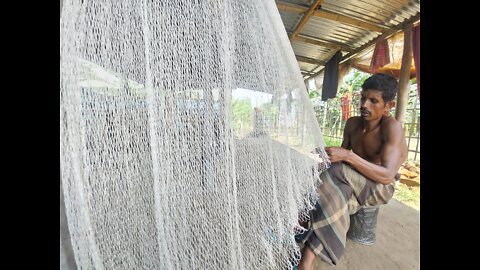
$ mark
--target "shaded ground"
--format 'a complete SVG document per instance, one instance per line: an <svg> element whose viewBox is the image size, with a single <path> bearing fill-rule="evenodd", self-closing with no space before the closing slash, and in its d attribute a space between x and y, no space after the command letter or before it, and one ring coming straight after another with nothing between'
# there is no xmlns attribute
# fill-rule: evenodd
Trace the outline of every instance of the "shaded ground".
<svg viewBox="0 0 480 270"><path fill-rule="evenodd" d="M396 200L392 199L388 204L380 207L377 226L376 243L371 246L362 245L348 240L345 253L337 266L330 266L317 257L314 262L314 270L324 269L339 270L394 270L399 269L403 270L420 269L419 226L419 211Z"/></svg>

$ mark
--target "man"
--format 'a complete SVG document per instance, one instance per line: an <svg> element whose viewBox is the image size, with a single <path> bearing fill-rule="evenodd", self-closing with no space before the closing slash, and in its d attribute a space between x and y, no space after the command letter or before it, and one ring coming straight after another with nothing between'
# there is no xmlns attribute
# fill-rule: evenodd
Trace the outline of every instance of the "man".
<svg viewBox="0 0 480 270"><path fill-rule="evenodd" d="M366 80L362 86L360 116L352 117L347 120L344 131L344 137L341 147L326 147L325 149L332 163L331 167L320 175L323 182L317 189L320 199L315 209L310 212L310 227L303 241L305 245L299 265L299 270L311 270L315 255L330 264L337 264L344 251L346 240L346 236L350 223L350 215L358 211L361 207L385 204L392 198L394 190L394 182L398 171L407 154L407 148L403 128L397 120L389 116L389 110L395 106L394 100L398 84L395 78L385 74L374 74Z"/></svg>

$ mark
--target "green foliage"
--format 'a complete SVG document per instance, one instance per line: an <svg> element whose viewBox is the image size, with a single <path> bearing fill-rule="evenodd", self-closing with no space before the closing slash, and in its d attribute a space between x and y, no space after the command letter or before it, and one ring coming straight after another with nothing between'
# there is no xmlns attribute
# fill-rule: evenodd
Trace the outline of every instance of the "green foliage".
<svg viewBox="0 0 480 270"><path fill-rule="evenodd" d="M233 110L233 118L234 130L237 132L241 131L239 130L244 130L249 128L251 124L250 118L253 110L253 108L249 99L245 99L239 100L234 99L232 104Z"/></svg>
<svg viewBox="0 0 480 270"><path fill-rule="evenodd" d="M340 139L335 138L327 137L324 136L325 144L325 146L341 146L342 140Z"/></svg>
<svg viewBox="0 0 480 270"><path fill-rule="evenodd" d="M276 104L269 103L267 104L263 104L262 106L262 110L265 115L276 115L278 111L278 108Z"/></svg>
<svg viewBox="0 0 480 270"><path fill-rule="evenodd" d="M363 83L371 74L365 73L360 71L356 69L352 69L344 78L344 79L337 94L340 97L347 92L351 94L354 92L360 92L361 90L361 86Z"/></svg>
<svg viewBox="0 0 480 270"><path fill-rule="evenodd" d="M320 93L316 90L310 90L308 94L309 94L309 98L312 99L314 99L320 96Z"/></svg>

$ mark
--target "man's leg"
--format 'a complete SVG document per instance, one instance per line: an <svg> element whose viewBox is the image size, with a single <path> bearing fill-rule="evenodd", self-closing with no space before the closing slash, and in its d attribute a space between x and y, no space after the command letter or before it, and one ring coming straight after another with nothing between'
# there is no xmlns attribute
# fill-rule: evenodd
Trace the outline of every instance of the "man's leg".
<svg viewBox="0 0 480 270"><path fill-rule="evenodd" d="M346 240L346 232L348 231L349 223L348 202L353 193L351 188L343 173L343 165L335 162L330 168L321 175L322 184L318 186L317 192L319 196L319 201L315 204L315 209L310 212L310 227L304 240L305 247L303 250L300 265L304 269L310 269L313 264L314 257L318 256L324 261L331 265L337 263L338 259L342 256Z"/></svg>
<svg viewBox="0 0 480 270"><path fill-rule="evenodd" d="M343 164L342 167L342 171L349 185L352 189L354 195L357 200L359 205L363 207L376 206L385 204L389 202L393 195L395 189L393 183L386 185L375 182L365 177L357 171L351 168L350 166Z"/></svg>
<svg viewBox="0 0 480 270"><path fill-rule="evenodd" d="M393 193L393 187L379 184L367 179L349 166L341 163L334 163L328 170L322 173L321 177L323 184L319 185L317 191L320 201L316 204L316 208L310 212L310 219L311 225L303 242L305 246L302 253L302 257L299 266L300 269L311 269L315 256L319 256L324 261L330 264L336 264L343 254L346 241L346 236L350 223L349 209L351 201L354 200L356 204L364 205L377 205L386 203L391 197ZM355 199L351 199L353 195Z"/></svg>
<svg viewBox="0 0 480 270"><path fill-rule="evenodd" d="M313 266L313 262L315 258L315 253L307 246L306 245L303 249L301 259L299 264L298 267L299 270L312 270Z"/></svg>

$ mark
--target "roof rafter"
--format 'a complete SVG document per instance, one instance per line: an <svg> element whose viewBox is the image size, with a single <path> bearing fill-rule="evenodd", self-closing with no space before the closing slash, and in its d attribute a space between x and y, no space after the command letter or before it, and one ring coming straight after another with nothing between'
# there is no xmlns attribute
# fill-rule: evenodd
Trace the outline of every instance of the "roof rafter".
<svg viewBox="0 0 480 270"><path fill-rule="evenodd" d="M315 74L313 72L300 69L301 73L308 75L310 75Z"/></svg>
<svg viewBox="0 0 480 270"><path fill-rule="evenodd" d="M295 55L295 56L298 61L311 64L320 65L324 66L327 63L324 61L320 60L306 57L297 55Z"/></svg>

